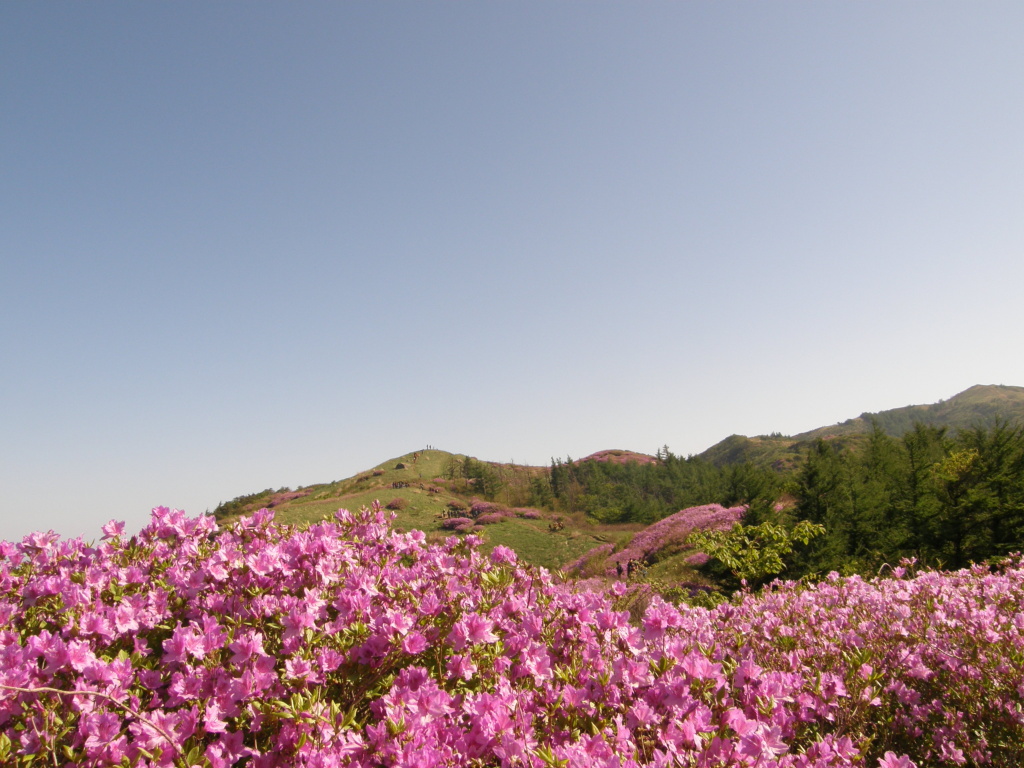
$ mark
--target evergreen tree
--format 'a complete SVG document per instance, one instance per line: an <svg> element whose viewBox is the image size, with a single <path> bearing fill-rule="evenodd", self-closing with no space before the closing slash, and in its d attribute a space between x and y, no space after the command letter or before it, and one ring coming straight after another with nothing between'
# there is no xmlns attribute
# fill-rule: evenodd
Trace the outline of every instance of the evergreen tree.
<svg viewBox="0 0 1024 768"><path fill-rule="evenodd" d="M945 429L915 422L913 429L905 433L901 441L905 456L904 470L897 494L893 502L893 514L908 534L903 547L904 554L923 558L932 546L931 521L938 513L939 502L935 495L934 468L948 453L948 442Z"/></svg>
<svg viewBox="0 0 1024 768"><path fill-rule="evenodd" d="M849 468L837 445L818 439L811 449L797 478L800 498L797 507L798 519L824 526L827 534L815 540L802 555L802 559L796 565L803 568L803 572L822 572L832 570L843 570L848 563L851 549L851 522L853 506Z"/></svg>
<svg viewBox="0 0 1024 768"><path fill-rule="evenodd" d="M848 526L850 549L848 553L857 563L858 570L874 570L884 562L894 562L898 560L909 534L896 512L895 503L900 493L900 479L905 473L906 459L900 445L883 431L877 424L873 424L872 431L865 447L850 458L851 518Z"/></svg>

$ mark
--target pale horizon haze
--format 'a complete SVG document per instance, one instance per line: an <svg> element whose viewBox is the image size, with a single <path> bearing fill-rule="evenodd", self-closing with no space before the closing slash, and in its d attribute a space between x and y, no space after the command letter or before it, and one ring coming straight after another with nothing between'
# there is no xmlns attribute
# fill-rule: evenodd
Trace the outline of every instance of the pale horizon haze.
<svg viewBox="0 0 1024 768"><path fill-rule="evenodd" d="M43 2L0 3L0 539L18 539L37 528L94 540L110 518L139 529L159 504L198 514L243 493L337 480L427 445L488 460L535 464L610 448L696 454L731 434L797 433L873 411L947 399L975 384L1024 385L1024 4L1017 2L686 2L501 3Z"/></svg>

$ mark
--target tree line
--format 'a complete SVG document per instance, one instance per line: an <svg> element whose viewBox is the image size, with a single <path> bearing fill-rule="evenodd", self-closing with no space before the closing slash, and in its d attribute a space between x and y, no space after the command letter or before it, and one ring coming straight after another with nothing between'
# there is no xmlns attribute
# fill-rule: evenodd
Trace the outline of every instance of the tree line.
<svg viewBox="0 0 1024 768"><path fill-rule="evenodd" d="M788 575L830 571L872 573L887 563L894 565L903 557L914 557L926 565L955 569L1024 548L1024 428L1003 423L963 430L951 436L945 428L918 423L900 438L892 438L876 425L865 444L856 450L843 451L820 439L811 447L793 482L797 503L788 513L789 522L804 520L823 525L827 532L798 553Z"/></svg>
<svg viewBox="0 0 1024 768"><path fill-rule="evenodd" d="M823 526L826 532L794 550L783 575L790 578L830 572L871 574L904 558L915 558L924 565L954 569L1024 549L1024 427L1001 422L950 433L947 428L917 423L901 437L892 437L876 424L864 440L851 443L821 439L808 446L797 469L783 473L748 462L719 467L699 457L679 457L663 447L651 463L553 460L547 480L533 479L533 503L566 512L581 512L599 523L651 523L686 507L712 503L749 506L743 524L753 526L771 522L791 530L803 522Z"/></svg>
<svg viewBox="0 0 1024 768"><path fill-rule="evenodd" d="M551 495L556 507L568 512L584 512L595 521L605 523L653 523L686 507L715 503L731 506L746 504L757 510L769 509L781 491L783 478L771 469L747 463L719 467L697 456L680 457L663 447L656 455L657 461L648 463L631 462L552 460L549 478Z"/></svg>

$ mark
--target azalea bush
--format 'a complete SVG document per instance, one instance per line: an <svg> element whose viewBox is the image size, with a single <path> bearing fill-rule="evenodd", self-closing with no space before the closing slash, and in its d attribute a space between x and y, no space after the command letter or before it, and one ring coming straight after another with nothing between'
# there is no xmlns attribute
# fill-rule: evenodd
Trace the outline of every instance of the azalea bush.
<svg viewBox="0 0 1024 768"><path fill-rule="evenodd" d="M529 768L715 766L918 768L961 765L1020 766L1024 761L1024 565L1019 558L955 573L897 571L883 581L831 578L815 585L778 584L710 610L653 599L635 623L620 606L627 585L589 589L519 565L513 552L501 546L484 556L474 535L428 546L421 532L396 533L389 514L377 506L302 529L276 524L267 510L220 529L213 520L159 507L143 532L128 538L119 523L108 524L98 545L40 533L0 546L0 765L157 767L522 766Z"/></svg>
<svg viewBox="0 0 1024 768"><path fill-rule="evenodd" d="M747 509L743 506L728 508L718 504L709 504L684 509L666 517L636 533L625 547L610 558L605 570L610 574L614 572L616 563L626 564L630 561L647 562L687 547L690 535L696 531L727 530L741 520Z"/></svg>
<svg viewBox="0 0 1024 768"><path fill-rule="evenodd" d="M471 529L475 524L473 518L459 517L451 517L440 521L441 528L448 530L463 530L469 528Z"/></svg>
<svg viewBox="0 0 1024 768"><path fill-rule="evenodd" d="M471 515L476 518L485 515L504 515L509 512L508 508L503 505L498 503L481 500L477 498L471 499L470 509Z"/></svg>
<svg viewBox="0 0 1024 768"><path fill-rule="evenodd" d="M496 513L490 513L484 514L476 518L475 524L481 526L497 524L503 521L507 518L507 515Z"/></svg>

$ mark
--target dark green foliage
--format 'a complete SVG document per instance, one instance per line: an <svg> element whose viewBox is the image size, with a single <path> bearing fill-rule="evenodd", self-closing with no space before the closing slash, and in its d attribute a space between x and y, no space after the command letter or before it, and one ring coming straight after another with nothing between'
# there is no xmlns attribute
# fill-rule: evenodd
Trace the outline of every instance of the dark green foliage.
<svg viewBox="0 0 1024 768"><path fill-rule="evenodd" d="M812 447L798 475L799 501L795 511L798 519L825 526L827 536L819 538L804 556L803 569L811 571L826 571L840 568L841 564L852 557L851 549L857 543L851 540L851 527L857 527L853 522L853 495L850 463L834 444L819 440Z"/></svg>
<svg viewBox="0 0 1024 768"><path fill-rule="evenodd" d="M546 508L551 506L554 500L550 479L545 477L533 477L530 482L530 492L528 505L531 507L537 507Z"/></svg>
<svg viewBox="0 0 1024 768"><path fill-rule="evenodd" d="M583 511L596 521L604 523L652 523L687 507L715 503L731 506L748 503L760 515L766 514L780 493L781 476L772 470L747 464L718 467L698 457L679 458L665 448L658 451L657 461L647 463L631 462L552 460L550 488L557 505L569 512Z"/></svg>
<svg viewBox="0 0 1024 768"><path fill-rule="evenodd" d="M876 424L866 443L854 450L843 451L821 439L814 444L797 476L798 502L794 510L795 518L825 525L827 533L804 551L787 576L833 571L869 573L905 557L915 557L926 564L954 569L1024 548L1024 428L1000 422L961 430L951 438L944 428L917 424L899 440L891 438Z"/></svg>
<svg viewBox="0 0 1024 768"><path fill-rule="evenodd" d="M461 460L453 456L446 465L444 475L447 479L465 480L474 491L489 499L494 499L502 489L503 485L500 473L490 464L465 455Z"/></svg>

